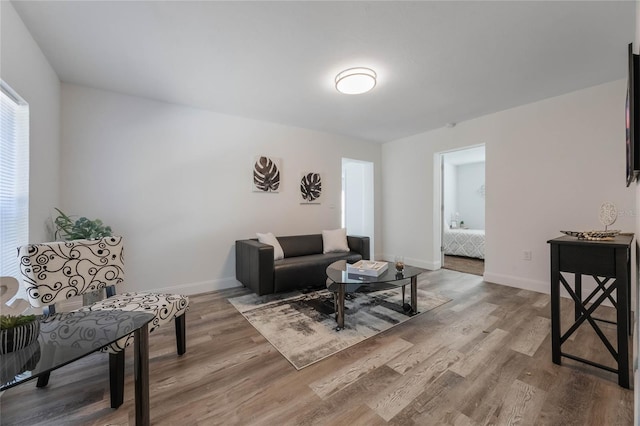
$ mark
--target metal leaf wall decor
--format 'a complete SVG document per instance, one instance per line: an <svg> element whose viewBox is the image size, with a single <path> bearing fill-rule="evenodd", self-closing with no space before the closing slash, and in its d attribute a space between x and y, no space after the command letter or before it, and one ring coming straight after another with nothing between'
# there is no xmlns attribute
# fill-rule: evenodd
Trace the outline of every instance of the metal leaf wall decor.
<svg viewBox="0 0 640 426"><path fill-rule="evenodd" d="M253 183L254 191L261 192L278 192L281 183L280 168L280 163L279 159L271 158L264 156L260 156L255 160L253 171Z"/></svg>
<svg viewBox="0 0 640 426"><path fill-rule="evenodd" d="M322 181L320 173L314 172L306 172L308 173L303 173L300 182L300 191L302 199L302 204L319 204L322 193Z"/></svg>

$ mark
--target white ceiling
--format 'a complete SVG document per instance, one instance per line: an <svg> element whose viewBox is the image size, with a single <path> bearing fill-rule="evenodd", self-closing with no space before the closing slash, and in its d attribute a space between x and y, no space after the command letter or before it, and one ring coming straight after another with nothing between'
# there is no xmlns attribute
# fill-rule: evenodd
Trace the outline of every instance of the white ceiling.
<svg viewBox="0 0 640 426"><path fill-rule="evenodd" d="M625 77L627 44L634 39L635 2L550 1L336 2L280 2L110 1L12 1L16 9L63 82L73 83L251 118L324 131L379 142L385 142L509 108ZM379 73L378 85L368 94L356 96L338 94L332 83L337 72L352 66L367 66Z"/></svg>

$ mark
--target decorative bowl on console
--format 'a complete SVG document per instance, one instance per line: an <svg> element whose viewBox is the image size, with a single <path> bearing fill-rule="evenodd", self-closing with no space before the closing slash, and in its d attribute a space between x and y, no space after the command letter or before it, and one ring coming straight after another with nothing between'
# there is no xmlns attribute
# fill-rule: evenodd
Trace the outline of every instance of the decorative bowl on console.
<svg viewBox="0 0 640 426"><path fill-rule="evenodd" d="M610 240L622 232L619 230L609 230L575 231L565 231L561 230L562 233L569 236L575 237L579 239L602 241L603 240Z"/></svg>

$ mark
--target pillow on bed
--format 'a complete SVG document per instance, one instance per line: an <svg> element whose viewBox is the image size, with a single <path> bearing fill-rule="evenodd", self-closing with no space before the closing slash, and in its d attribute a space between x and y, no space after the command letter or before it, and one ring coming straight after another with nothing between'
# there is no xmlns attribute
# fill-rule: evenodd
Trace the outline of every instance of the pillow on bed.
<svg viewBox="0 0 640 426"><path fill-rule="evenodd" d="M279 260L284 258L284 253L282 248L279 242L273 233L256 233L259 242L265 244L270 245L274 247L274 260Z"/></svg>
<svg viewBox="0 0 640 426"><path fill-rule="evenodd" d="M329 230L322 230L323 246L323 253L338 252L349 252L350 250L348 245L346 233L346 229L342 228L343 229Z"/></svg>

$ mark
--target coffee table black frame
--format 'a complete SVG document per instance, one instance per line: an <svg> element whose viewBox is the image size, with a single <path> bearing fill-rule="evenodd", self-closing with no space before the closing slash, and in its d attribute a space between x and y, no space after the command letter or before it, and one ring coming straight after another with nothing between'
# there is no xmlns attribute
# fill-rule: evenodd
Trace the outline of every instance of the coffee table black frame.
<svg viewBox="0 0 640 426"><path fill-rule="evenodd" d="M149 406L149 371L148 324L155 316L151 313L114 310L96 311L61 313L40 317L40 333L37 341L22 350L6 354L0 356L0 368L3 373L0 388L0 392L28 381L45 375L61 367L86 356L134 332L135 413L137 425L150 425ZM24 364L23 368L18 367Z"/></svg>
<svg viewBox="0 0 640 426"><path fill-rule="evenodd" d="M418 313L417 308L417 276L427 270L422 268L405 265L403 272L397 272L393 263L389 262L387 270L377 277L350 273L347 272L347 263L344 259L333 263L327 267L326 271L328 279L326 284L328 290L332 291L335 295L337 330L344 329L344 303L346 294L361 291L375 291L384 290L392 288L402 288L402 302L404 307L405 286L410 284L410 308L407 313L409 315L414 315Z"/></svg>

